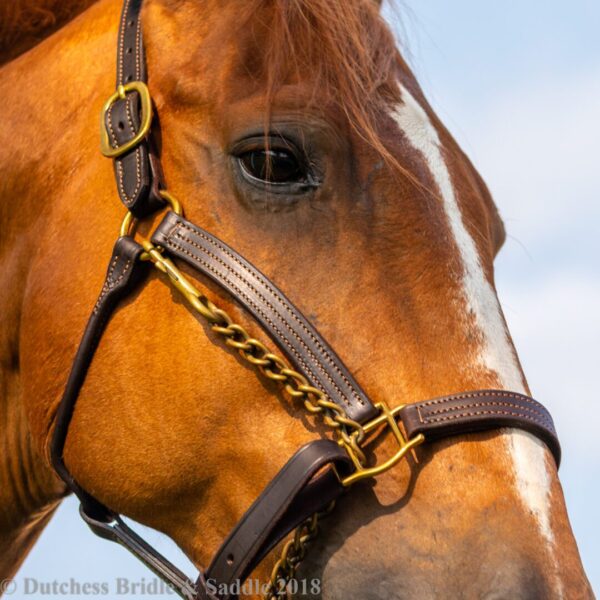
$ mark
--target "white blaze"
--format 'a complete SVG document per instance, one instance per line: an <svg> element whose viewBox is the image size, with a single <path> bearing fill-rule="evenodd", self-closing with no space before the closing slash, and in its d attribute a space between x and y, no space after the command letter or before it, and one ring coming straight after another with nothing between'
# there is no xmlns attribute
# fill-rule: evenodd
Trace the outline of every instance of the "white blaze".
<svg viewBox="0 0 600 600"><path fill-rule="evenodd" d="M462 260L464 272L462 286L467 309L474 320L481 338L481 349L478 358L481 368L497 373L501 386L511 391L524 392L524 383L504 322L496 295L483 270L475 243L465 226L457 201L449 172L444 159L438 133L424 110L404 86L400 85L403 101L391 114L410 143L425 159L440 193L446 215ZM546 468L544 447L537 439L525 432L507 429L507 445L512 460L517 488L523 503L536 519L542 534L550 543L554 541L550 520L550 477Z"/></svg>

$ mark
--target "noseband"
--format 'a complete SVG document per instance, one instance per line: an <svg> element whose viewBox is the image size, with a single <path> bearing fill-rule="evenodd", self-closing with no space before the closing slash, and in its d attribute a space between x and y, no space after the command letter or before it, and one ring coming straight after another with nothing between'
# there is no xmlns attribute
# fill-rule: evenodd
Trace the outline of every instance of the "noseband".
<svg viewBox="0 0 600 600"><path fill-rule="evenodd" d="M58 474L81 501L81 515L95 533L126 547L186 599L232 600L238 596L234 584L241 585L265 556L295 528L294 536L284 545L282 556L274 567L266 598L287 598L287 588L317 530L318 521L353 484L391 469L416 446L449 436L507 427L523 428L545 442L559 465L560 449L550 414L540 403L525 395L503 390L471 391L391 408L384 401L374 405L325 339L274 283L227 244L183 217L181 205L167 192L152 136L153 106L148 88L140 18L141 0L125 0L120 26L117 67L117 90L104 105L101 124L101 153L113 159L118 192L128 211L112 254L105 282L82 337L58 411L51 446L52 463ZM319 414L336 439L316 439L298 450L259 496L224 541L211 562L194 583L129 528L116 512L101 503L75 481L65 464L63 453L69 426L82 385L105 327L118 304L141 284L152 263L210 325L213 332L263 376L277 382L310 413ZM172 259L178 259L222 288L250 313L284 354L285 359L251 336L223 310L212 304L178 268ZM397 445L393 455L375 466L367 452L367 444L384 435L391 435ZM170 208L150 240L134 241L135 222L166 208Z"/></svg>

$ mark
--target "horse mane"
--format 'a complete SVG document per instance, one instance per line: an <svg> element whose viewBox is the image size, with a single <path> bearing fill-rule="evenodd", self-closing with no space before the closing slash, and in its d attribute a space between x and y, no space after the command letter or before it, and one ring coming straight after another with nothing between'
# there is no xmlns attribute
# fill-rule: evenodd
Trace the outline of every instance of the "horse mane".
<svg viewBox="0 0 600 600"><path fill-rule="evenodd" d="M33 47L71 20L97 0L4 0L0 5L0 65L9 61Z"/></svg>
<svg viewBox="0 0 600 600"><path fill-rule="evenodd" d="M268 82L269 96L273 97L285 82L306 80L306 73L310 73L315 96L321 103L324 96L341 110L356 133L397 169L403 170L381 141L381 130L382 114L389 114L389 103L400 100L397 82L398 67L402 60L397 49L393 33L381 15L377 0L247 0L248 24L260 14L260 26L267 28L268 36L261 38L261 46L254 50L263 53L261 79Z"/></svg>

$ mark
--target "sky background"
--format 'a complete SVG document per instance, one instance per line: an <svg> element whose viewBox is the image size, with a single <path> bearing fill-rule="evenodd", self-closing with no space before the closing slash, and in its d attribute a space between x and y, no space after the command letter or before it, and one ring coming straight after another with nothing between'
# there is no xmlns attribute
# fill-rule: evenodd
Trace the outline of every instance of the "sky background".
<svg viewBox="0 0 600 600"><path fill-rule="evenodd" d="M491 189L508 229L508 239L496 263L496 280L501 301L534 396L544 402L554 416L563 448L563 460L560 473L573 528L590 581L597 594L600 589L600 444L596 384L599 365L600 315L600 35L600 3L596 0L543 0L484 2L460 0L406 0L398 15L387 13L408 53L409 61L435 110L476 165ZM108 582L115 591L117 576L148 583L153 577L122 549L94 537L79 519L75 500L65 501L18 573L14 597L51 600L62 597L25 590L27 579L68 581L73 576L92 582ZM186 560L161 535L145 529L148 539L193 573ZM167 594L145 594L139 598L173 598Z"/></svg>

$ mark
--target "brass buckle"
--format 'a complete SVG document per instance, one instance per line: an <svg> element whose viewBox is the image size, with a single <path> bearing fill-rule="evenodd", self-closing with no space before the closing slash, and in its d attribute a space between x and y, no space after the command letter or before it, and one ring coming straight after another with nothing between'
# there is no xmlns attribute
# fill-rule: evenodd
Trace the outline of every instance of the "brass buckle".
<svg viewBox="0 0 600 600"><path fill-rule="evenodd" d="M117 89L108 99L102 108L100 130L101 128L101 140L100 147L103 155L110 158L115 158L124 154L139 144L146 136L150 130L152 119L152 103L150 93L145 83L141 81L134 81L123 85L119 85ZM126 99L126 94L132 91L137 91L140 97L141 107L141 125L139 130L133 138L116 148L112 147L106 125L106 114L110 109L113 103L119 99Z"/></svg>
<svg viewBox="0 0 600 600"><path fill-rule="evenodd" d="M386 425L382 433L390 429L398 445L398 449L394 455L381 464L368 468L363 466L352 448L342 440L338 442L348 453L356 469L354 473L344 478L338 476L343 486L348 487L361 480L379 475L393 468L409 451L422 443L425 439L424 435L420 434L409 440L405 438L397 423L398 416L405 405L401 405L391 410L385 402L374 404L381 414L362 426L366 435L381 426Z"/></svg>

